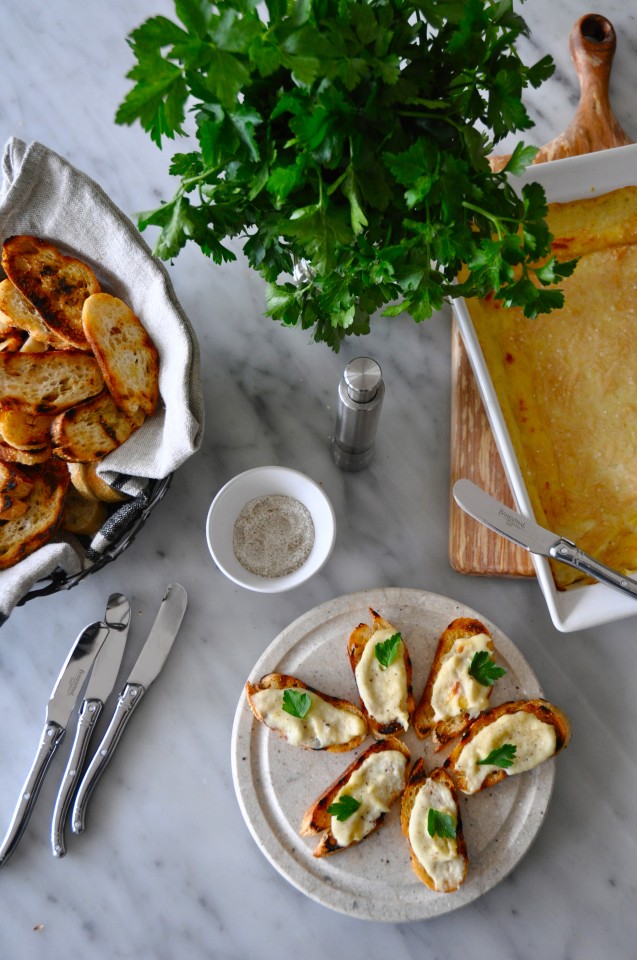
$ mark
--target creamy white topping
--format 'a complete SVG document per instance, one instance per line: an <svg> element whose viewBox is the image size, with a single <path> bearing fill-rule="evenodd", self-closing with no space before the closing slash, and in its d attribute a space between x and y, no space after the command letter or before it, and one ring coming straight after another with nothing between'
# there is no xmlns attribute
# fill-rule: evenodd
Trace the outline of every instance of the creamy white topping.
<svg viewBox="0 0 637 960"><path fill-rule="evenodd" d="M267 726L284 734L291 744L318 749L347 743L354 738L365 733L366 725L362 717L329 703L315 693L306 691L301 688L289 688L308 693L311 698L311 707L304 718L295 717L282 709L284 689L267 688L253 694L252 698L255 708Z"/></svg>
<svg viewBox="0 0 637 960"><path fill-rule="evenodd" d="M404 789L407 759L399 750L384 750L371 754L352 774L348 781L339 791L332 802L336 802L344 793L361 802L359 808L345 820L340 823L334 815L331 821L331 832L339 846L345 847L362 839L374 828L381 814L387 812Z"/></svg>
<svg viewBox="0 0 637 960"><path fill-rule="evenodd" d="M435 721L450 719L467 712L473 718L488 707L490 687L482 685L468 673L474 656L478 651L491 651L491 642L488 636L483 633L474 636L457 639L442 661L432 689L431 703Z"/></svg>
<svg viewBox="0 0 637 960"><path fill-rule="evenodd" d="M406 731L410 722L407 704L408 690L407 673L404 660L404 647L401 639L394 661L387 667L382 667L375 655L376 644L385 642L396 632L389 629L377 629L365 646L360 660L355 669L355 677L360 696L369 715L380 724L388 724L397 719Z"/></svg>
<svg viewBox="0 0 637 960"><path fill-rule="evenodd" d="M466 778L467 792L472 793L479 789L487 775L495 770L504 769L507 775L514 775L531 769L550 757L556 752L556 733L553 725L542 722L533 714L526 711L518 711L512 714L505 714L478 732L466 745L460 753L454 768ZM504 768L489 764L478 765L478 761L485 758L495 749L506 743L515 745L516 751L512 766Z"/></svg>
<svg viewBox="0 0 637 960"><path fill-rule="evenodd" d="M457 825L458 813L452 793L446 784L427 779L418 792L412 808L409 823L409 838L414 854L433 881L436 890L442 892L456 889L462 881L465 873L465 859L458 852L457 840L453 838L443 838L437 835L431 836L428 831L428 810L433 809L452 816Z"/></svg>

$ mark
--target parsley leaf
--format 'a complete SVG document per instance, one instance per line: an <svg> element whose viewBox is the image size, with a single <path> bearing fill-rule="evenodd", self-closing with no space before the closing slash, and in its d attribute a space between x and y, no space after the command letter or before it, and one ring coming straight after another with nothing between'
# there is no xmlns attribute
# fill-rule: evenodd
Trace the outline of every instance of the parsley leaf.
<svg viewBox="0 0 637 960"><path fill-rule="evenodd" d="M381 669L387 669L394 661L397 657L399 645L402 640L401 634L397 632L384 641L375 643L375 656L380 665Z"/></svg>
<svg viewBox="0 0 637 960"><path fill-rule="evenodd" d="M342 794L338 800L333 803L327 808L327 812L331 815L336 817L339 822L343 822L353 815L357 811L361 805L361 801L347 794Z"/></svg>
<svg viewBox="0 0 637 960"><path fill-rule="evenodd" d="M433 837L437 835L442 838L456 839L457 825L455 818L451 814L445 813L434 808L428 808L427 829L430 836Z"/></svg>
<svg viewBox="0 0 637 960"><path fill-rule="evenodd" d="M484 686L489 686L494 685L495 681L506 674L506 670L496 665L495 661L491 657L488 651L484 650L475 652L468 670L469 674L479 683Z"/></svg>
<svg viewBox="0 0 637 960"><path fill-rule="evenodd" d="M515 45L529 31L509 0L350 0L346 2L266 0L265 5L246 0L174 0L176 18L154 15L128 37L135 61L127 76L132 85L114 116L117 124L140 124L158 146L179 136L190 144L171 159L170 172L175 178L175 196L139 217L139 229L156 228L155 254L170 260L192 241L217 264L236 258L227 241L239 237L248 263L266 282L268 316L288 326L300 326L337 351L344 337L368 333L372 316L390 317L406 312L420 323L453 297L482 297L491 293L505 305L519 306L528 318L560 307L564 301L558 285L575 267L552 256L544 190L535 182L516 192L511 181L532 162L536 150L519 142L503 171L493 172L488 159L503 138L532 126L522 100L525 89L539 86L555 69L549 56L526 66ZM309 262L314 281L300 286L289 281L294 262Z"/></svg>
<svg viewBox="0 0 637 960"><path fill-rule="evenodd" d="M306 692L289 688L284 690L282 701L282 709L286 712L295 717L302 719L308 714L311 706L311 696Z"/></svg>
<svg viewBox="0 0 637 960"><path fill-rule="evenodd" d="M508 768L512 766L517 752L517 747L513 744L509 743L505 743L493 750L484 758L477 761L477 765L491 765L503 768Z"/></svg>

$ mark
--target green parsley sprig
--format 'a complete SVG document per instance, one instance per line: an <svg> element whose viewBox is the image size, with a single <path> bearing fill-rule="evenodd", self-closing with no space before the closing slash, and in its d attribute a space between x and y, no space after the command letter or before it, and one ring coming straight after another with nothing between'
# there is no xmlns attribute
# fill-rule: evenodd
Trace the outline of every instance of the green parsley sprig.
<svg viewBox="0 0 637 960"><path fill-rule="evenodd" d="M434 808L429 808L427 819L427 829L430 836L433 837L437 835L442 838L455 839L457 834L457 824L456 820L452 815Z"/></svg>
<svg viewBox="0 0 637 960"><path fill-rule="evenodd" d="M306 717L311 707L311 698L309 694L303 691L288 688L283 692L282 703L282 709L289 714L295 717L302 719Z"/></svg>
<svg viewBox="0 0 637 960"><path fill-rule="evenodd" d="M327 811L330 815L335 816L339 822L344 822L356 812L361 805L361 801L347 794L342 794L338 800L328 806Z"/></svg>
<svg viewBox="0 0 637 960"><path fill-rule="evenodd" d="M380 641L375 644L375 657L380 665L381 669L387 669L393 663L397 656L402 637L401 633L397 632L384 641Z"/></svg>
<svg viewBox="0 0 637 960"><path fill-rule="evenodd" d="M518 195L509 179L526 169L536 149L518 143L503 172L493 172L487 159L504 136L533 126L521 99L526 87L539 87L555 68L548 55L528 67L520 59L515 42L529 31L511 0L274 0L259 4L251 0L174 0L177 21L154 15L128 36L136 62L128 74L133 85L116 112L117 124L140 123L160 148L166 139L183 138L184 150L173 155L169 172L178 180L174 198L139 216L139 228L159 227L154 253L169 261L191 240L217 263L237 259L227 240L240 238L247 261L266 281L267 314L284 325L313 329L313 337L337 350L344 336L369 332L371 316L379 310L388 318L406 312L420 323L452 297L494 295L506 304L522 307L528 318L561 306L564 297L553 285L573 271L574 263L558 263L551 253L544 190L536 183L526 184ZM302 261L310 266L299 283L289 278ZM462 283L454 283L464 265Z"/></svg>
<svg viewBox="0 0 637 960"><path fill-rule="evenodd" d="M505 769L511 767L514 762L517 750L516 745L509 743L504 743L499 747L494 749L484 758L477 761L477 765L491 765Z"/></svg>
<svg viewBox="0 0 637 960"><path fill-rule="evenodd" d="M492 686L495 681L506 674L506 670L496 664L494 660L486 649L475 652L468 670L469 674L479 683L484 686Z"/></svg>

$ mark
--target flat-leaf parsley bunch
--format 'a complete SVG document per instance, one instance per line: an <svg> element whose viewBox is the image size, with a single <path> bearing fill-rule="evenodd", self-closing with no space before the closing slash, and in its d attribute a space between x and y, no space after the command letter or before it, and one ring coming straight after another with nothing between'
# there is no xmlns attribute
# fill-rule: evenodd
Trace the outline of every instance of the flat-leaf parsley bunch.
<svg viewBox="0 0 637 960"><path fill-rule="evenodd" d="M539 86L555 69L549 56L527 68L516 51L516 40L528 30L510 0L266 0L265 4L246 0L174 0L179 24L163 16L153 17L131 33L129 41L137 62L128 75L134 85L116 112L117 123L139 122L161 148L163 139L183 135L187 112L194 116L196 148L173 156L169 171L180 181L173 199L140 216L138 225L161 227L154 253L169 260L191 239L217 263L236 259L226 239L241 237L248 262L266 281L267 314L287 325L300 324L337 350L344 335L368 333L371 315L383 307L385 317L407 312L418 322L430 316L448 297L494 294L506 304L521 306L529 318L562 305L562 294L551 286L572 271L573 264L558 264L551 255L544 191L538 184L528 184L518 196L507 178L525 170L536 151L519 143L503 172L493 173L487 157L506 134L532 126L521 99L524 88ZM462 283L453 283L465 265Z"/></svg>

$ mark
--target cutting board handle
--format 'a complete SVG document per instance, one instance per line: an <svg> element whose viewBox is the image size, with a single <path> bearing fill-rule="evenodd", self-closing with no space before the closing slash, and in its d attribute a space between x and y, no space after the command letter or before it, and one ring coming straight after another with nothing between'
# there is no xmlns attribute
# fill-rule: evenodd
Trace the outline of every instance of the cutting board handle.
<svg viewBox="0 0 637 960"><path fill-rule="evenodd" d="M610 101L609 89L611 69L616 49L617 37L612 23L602 15L591 13L583 16L574 24L569 37L569 48L580 86L580 97L577 109L567 128L559 135L539 149L533 162L538 163L589 153L632 143L614 115ZM510 156L498 155L490 158L492 169L499 172L506 164Z"/></svg>

